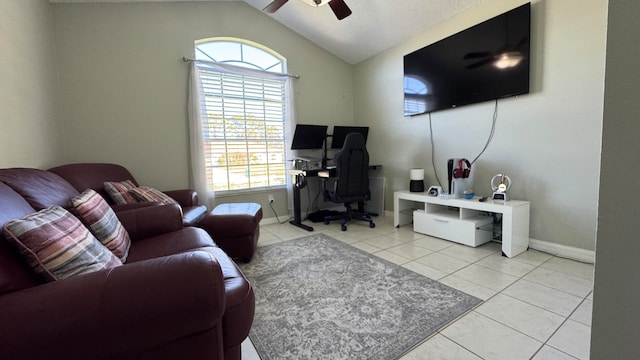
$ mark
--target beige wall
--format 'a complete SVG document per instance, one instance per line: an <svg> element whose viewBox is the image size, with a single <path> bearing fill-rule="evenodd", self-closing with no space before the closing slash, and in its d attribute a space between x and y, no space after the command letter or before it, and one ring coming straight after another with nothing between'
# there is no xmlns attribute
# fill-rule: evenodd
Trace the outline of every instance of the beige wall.
<svg viewBox="0 0 640 360"><path fill-rule="evenodd" d="M172 2L168 3L134 3L60 4L52 5L55 24L64 122L68 130L62 162L100 161L120 163L129 168L139 182L162 189L188 187L188 154L186 106L187 86L187 64L181 60L183 56L193 56L193 40L218 36L226 36L244 38L268 46L288 59L289 72L302 76L294 84L298 123L333 123L353 121L353 106L352 67L243 2ZM285 191L274 191L279 215L287 214ZM267 194L259 194L248 198L266 205ZM266 210L265 217L274 217L270 210ZM218 199L222 201L241 201L237 199Z"/></svg>
<svg viewBox="0 0 640 360"><path fill-rule="evenodd" d="M490 179L495 173L507 173L513 181L510 197L531 200L531 238L588 250L594 250L597 210L604 79L607 0L545 0L532 2L532 53L531 94L499 101L497 125L493 142L474 166L476 194L491 196ZM408 169L414 167L425 168L427 184L436 184L431 162L428 115L403 118L403 55L524 3L524 0L488 0L422 34L355 66L355 110L357 123L371 125L369 148L373 160L384 165L384 174L387 178L386 209L392 209L393 191L408 188ZM446 159L456 157L475 158L483 147L489 134L494 108L492 101L475 105L433 113L431 117L435 147L435 162L441 181L446 182Z"/></svg>
<svg viewBox="0 0 640 360"><path fill-rule="evenodd" d="M47 167L53 165L60 156L60 145L62 129L58 121L57 111L57 77L55 60L53 22L47 0L0 0L0 102L0 129L0 168L9 167Z"/></svg>
<svg viewBox="0 0 640 360"><path fill-rule="evenodd" d="M490 0L352 68L243 2L200 3L62 4L49 5L44 1L0 1L3 55L0 62L4 130L0 135L0 161L2 166L29 166L44 167L74 161L111 161L128 166L141 182L164 189L188 186L188 156L186 114L186 66L180 57L191 55L193 40L214 36L238 36L267 45L289 58L289 71L303 76L295 82L297 112L299 123L360 124L371 126L369 145L372 162L383 164L387 180L386 208L391 211L393 191L407 187L409 167L425 167L429 184L434 182L426 115L410 118L402 117L402 55L523 3L519 0ZM493 142L474 168L477 193L489 195L488 181L493 174L505 171L514 181L511 197L532 200L531 233L532 238L593 251L595 242L606 26L607 1L550 0L533 2L532 94L500 101L497 128ZM432 114L438 171L442 180L446 158L461 156L473 158L481 149L489 131L493 106L490 102ZM285 191L275 191L278 214L286 214ZM266 193L248 197L266 206ZM58 66L61 95L57 98L56 62Z"/></svg>

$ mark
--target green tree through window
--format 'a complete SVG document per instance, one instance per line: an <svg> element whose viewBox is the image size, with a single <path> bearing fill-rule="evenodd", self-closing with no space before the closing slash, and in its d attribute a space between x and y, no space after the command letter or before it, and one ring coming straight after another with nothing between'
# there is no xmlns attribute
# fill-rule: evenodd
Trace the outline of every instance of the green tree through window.
<svg viewBox="0 0 640 360"><path fill-rule="evenodd" d="M285 160L285 95L286 87L284 81L260 76L254 73L248 75L232 71L222 71L211 64L216 63L268 72L281 73L285 71L285 59L271 50L260 45L239 39L215 38L196 42L196 60L205 60L197 62L202 86L202 108L208 188L215 191L225 191L255 189L286 185Z"/></svg>

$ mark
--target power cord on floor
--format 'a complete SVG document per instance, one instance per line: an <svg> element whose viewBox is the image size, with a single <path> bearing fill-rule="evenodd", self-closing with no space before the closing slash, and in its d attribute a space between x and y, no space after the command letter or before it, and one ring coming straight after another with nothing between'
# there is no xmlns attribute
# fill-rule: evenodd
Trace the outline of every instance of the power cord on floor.
<svg viewBox="0 0 640 360"><path fill-rule="evenodd" d="M283 224L287 222L292 219L291 217L281 222L279 219L279 217L274 207L273 206L273 202L271 199L269 202L269 206L272 210L275 216L277 221L279 224Z"/></svg>

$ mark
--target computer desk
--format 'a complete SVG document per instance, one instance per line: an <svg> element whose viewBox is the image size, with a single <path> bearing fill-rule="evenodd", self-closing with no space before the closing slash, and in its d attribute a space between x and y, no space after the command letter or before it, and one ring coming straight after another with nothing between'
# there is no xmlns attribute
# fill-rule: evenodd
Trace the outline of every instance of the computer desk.
<svg viewBox="0 0 640 360"><path fill-rule="evenodd" d="M313 227L303 224L301 216L300 192L306 185L302 178L307 177L316 177L327 178L336 177L338 171L333 167L327 167L326 169L304 170L289 170L290 175L294 176L293 191L294 215L294 219L288 222L291 224L308 231L314 231ZM369 165L369 170L377 170L382 165Z"/></svg>

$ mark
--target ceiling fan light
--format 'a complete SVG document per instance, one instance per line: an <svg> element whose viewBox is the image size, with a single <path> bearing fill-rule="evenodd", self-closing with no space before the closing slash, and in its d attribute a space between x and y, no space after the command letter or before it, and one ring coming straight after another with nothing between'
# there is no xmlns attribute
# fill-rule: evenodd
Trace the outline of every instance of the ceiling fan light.
<svg viewBox="0 0 640 360"><path fill-rule="evenodd" d="M505 69L514 67L518 65L525 58L520 52L516 51L509 52L503 53L497 57L493 64L496 68L501 69Z"/></svg>
<svg viewBox="0 0 640 360"><path fill-rule="evenodd" d="M301 0L304 2L308 4L309 5L316 7L327 5L330 1L331 0Z"/></svg>

